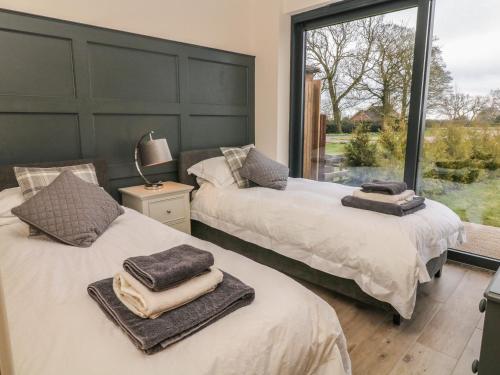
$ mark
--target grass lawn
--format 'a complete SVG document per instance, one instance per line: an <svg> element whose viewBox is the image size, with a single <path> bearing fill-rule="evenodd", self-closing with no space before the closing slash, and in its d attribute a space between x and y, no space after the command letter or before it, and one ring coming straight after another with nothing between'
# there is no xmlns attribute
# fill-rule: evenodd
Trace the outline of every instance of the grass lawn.
<svg viewBox="0 0 500 375"><path fill-rule="evenodd" d="M326 143L325 148L326 154L333 155L342 155L345 151L345 146L350 140L352 136L351 134L342 134L330 133L326 135ZM370 138L372 142L376 142L379 136L377 133L371 133Z"/></svg>
<svg viewBox="0 0 500 375"><path fill-rule="evenodd" d="M500 190L500 178L495 178L493 175L492 178L479 182L466 185L462 189L428 197L446 205L459 215L462 220L492 226L500 227L500 200L498 195Z"/></svg>
<svg viewBox="0 0 500 375"><path fill-rule="evenodd" d="M325 148L325 150L326 154L333 155L340 155L344 153L345 151L345 144L341 143L335 143L331 142L333 143L326 143Z"/></svg>

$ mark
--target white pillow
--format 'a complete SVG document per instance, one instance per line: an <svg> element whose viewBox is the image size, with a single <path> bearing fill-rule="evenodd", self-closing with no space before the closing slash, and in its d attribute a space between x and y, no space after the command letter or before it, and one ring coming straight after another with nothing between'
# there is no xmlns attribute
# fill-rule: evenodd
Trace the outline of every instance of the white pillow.
<svg viewBox="0 0 500 375"><path fill-rule="evenodd" d="M223 188L231 185L235 183L234 178L224 156L220 156L204 160L194 165L187 169L187 173L191 175L192 174L207 181L211 183L216 187Z"/></svg>
<svg viewBox="0 0 500 375"><path fill-rule="evenodd" d="M0 191L0 226L8 225L20 221L17 217L11 213L11 209L23 203L24 199L20 187L11 188Z"/></svg>

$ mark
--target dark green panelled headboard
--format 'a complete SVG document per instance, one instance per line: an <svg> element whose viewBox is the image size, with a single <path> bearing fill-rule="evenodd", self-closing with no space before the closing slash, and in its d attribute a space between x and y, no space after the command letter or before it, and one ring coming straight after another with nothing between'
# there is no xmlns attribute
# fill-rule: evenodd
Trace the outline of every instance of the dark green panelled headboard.
<svg viewBox="0 0 500 375"><path fill-rule="evenodd" d="M98 158L107 160L111 189L116 194L116 187L142 183L133 166L133 148L139 136L148 130L154 130L157 136L166 136L174 158L178 157L180 151L250 143L254 141L254 57L117 31L7 11L0 10L0 165L56 161L85 158ZM177 165L175 161L146 171L152 178L177 179Z"/></svg>

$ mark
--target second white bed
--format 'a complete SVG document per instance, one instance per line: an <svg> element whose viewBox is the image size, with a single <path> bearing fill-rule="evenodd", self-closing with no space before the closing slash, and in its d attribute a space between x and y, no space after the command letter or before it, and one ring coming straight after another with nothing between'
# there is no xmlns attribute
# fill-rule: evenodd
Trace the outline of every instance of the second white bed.
<svg viewBox="0 0 500 375"><path fill-rule="evenodd" d="M454 247L465 240L464 227L459 217L443 204L427 199L425 209L404 217L399 217L341 206L341 197L352 194L354 188L332 183L290 178L286 190L282 191L259 187L239 190L235 184L225 188L218 188L206 181L196 193L192 202L191 214L193 219L234 236L304 263L315 269L340 277L354 280L364 292L381 301L388 302L406 319L411 318L415 305L417 284L431 280L425 265L431 259L439 256L450 247Z"/></svg>

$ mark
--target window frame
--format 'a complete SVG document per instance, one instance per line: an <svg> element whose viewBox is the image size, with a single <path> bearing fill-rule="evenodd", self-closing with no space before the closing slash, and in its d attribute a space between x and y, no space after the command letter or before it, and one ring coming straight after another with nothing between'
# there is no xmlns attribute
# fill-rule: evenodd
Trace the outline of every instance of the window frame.
<svg viewBox="0 0 500 375"><path fill-rule="evenodd" d="M291 21L291 46L290 95L289 154L290 175L294 177L303 177L303 138L305 70L305 31L328 25L411 8L417 8L416 36L415 40L410 101L404 171L404 180L410 188L417 190L418 177L421 152L425 129L428 84L432 47L435 0L345 0L292 16ZM449 259L489 269L496 270L500 265L500 260L486 257L449 248L448 253Z"/></svg>

